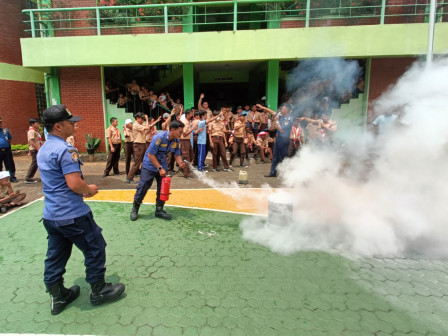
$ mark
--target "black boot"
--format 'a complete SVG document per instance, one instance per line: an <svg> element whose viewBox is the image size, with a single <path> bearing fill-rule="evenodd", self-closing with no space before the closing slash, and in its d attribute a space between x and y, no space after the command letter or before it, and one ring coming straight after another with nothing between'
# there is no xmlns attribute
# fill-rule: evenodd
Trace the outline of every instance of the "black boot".
<svg viewBox="0 0 448 336"><path fill-rule="evenodd" d="M138 213L141 203L136 203L138 202L134 201L132 211L131 209L130 217L131 221L134 221L138 219Z"/></svg>
<svg viewBox="0 0 448 336"><path fill-rule="evenodd" d="M160 218L167 220L171 220L172 216L164 211L163 209L165 202L156 200L156 204L155 217Z"/></svg>
<svg viewBox="0 0 448 336"><path fill-rule="evenodd" d="M125 290L125 285L121 283L113 284L109 283L105 283L104 279L99 281L91 284L91 288L90 301L92 305L99 305L106 302L112 301L120 296Z"/></svg>
<svg viewBox="0 0 448 336"><path fill-rule="evenodd" d="M50 294L51 300L51 314L56 315L60 313L64 310L66 306L78 298L80 293L80 287L76 285L73 286L69 289L65 288L63 284L63 279L57 283L50 286L47 286L47 290Z"/></svg>

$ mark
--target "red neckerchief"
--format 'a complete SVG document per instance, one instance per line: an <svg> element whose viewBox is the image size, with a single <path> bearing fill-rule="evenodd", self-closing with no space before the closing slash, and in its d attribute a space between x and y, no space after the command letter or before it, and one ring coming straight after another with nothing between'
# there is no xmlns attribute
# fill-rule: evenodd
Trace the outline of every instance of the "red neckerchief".
<svg viewBox="0 0 448 336"><path fill-rule="evenodd" d="M295 146L297 147L297 139L301 145L302 143L301 134L302 130L300 126L299 125L297 129L294 125L292 128L293 134L293 138Z"/></svg>

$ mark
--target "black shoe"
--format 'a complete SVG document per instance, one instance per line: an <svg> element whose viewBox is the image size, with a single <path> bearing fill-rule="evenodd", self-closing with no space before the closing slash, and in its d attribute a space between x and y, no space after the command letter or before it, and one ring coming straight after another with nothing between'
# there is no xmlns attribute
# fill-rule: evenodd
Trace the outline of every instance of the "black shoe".
<svg viewBox="0 0 448 336"><path fill-rule="evenodd" d="M136 203L138 202L134 201L132 210L131 211L130 216L130 220L133 221L137 220L138 218L138 213L141 203Z"/></svg>
<svg viewBox="0 0 448 336"><path fill-rule="evenodd" d="M98 282L91 284L90 301L92 305L99 305L103 303L112 301L119 297L125 290L125 285L121 283L113 284L109 283L105 283L104 279Z"/></svg>
<svg viewBox="0 0 448 336"><path fill-rule="evenodd" d="M10 177L10 182L14 183L18 183L18 181L16 177Z"/></svg>
<svg viewBox="0 0 448 336"><path fill-rule="evenodd" d="M60 313L64 310L66 306L78 298L80 293L80 287L76 285L73 286L69 289L65 288L62 281L61 281L53 285L47 287L47 291L50 293L51 301L51 314L56 315Z"/></svg>
<svg viewBox="0 0 448 336"><path fill-rule="evenodd" d="M108 177L109 175L109 173L104 173L102 176L102 178Z"/></svg>
<svg viewBox="0 0 448 336"><path fill-rule="evenodd" d="M123 175L123 172L115 172L112 174L117 175Z"/></svg>
<svg viewBox="0 0 448 336"><path fill-rule="evenodd" d="M264 175L264 177L277 177L277 175L275 174L266 174L268 175Z"/></svg>
<svg viewBox="0 0 448 336"><path fill-rule="evenodd" d="M28 184L33 184L39 182L37 180L33 179L25 179L25 183Z"/></svg>
<svg viewBox="0 0 448 336"><path fill-rule="evenodd" d="M156 204L155 217L160 218L167 220L171 220L172 218L172 216L164 211L163 209L164 205L165 202L161 201L156 201Z"/></svg>
<svg viewBox="0 0 448 336"><path fill-rule="evenodd" d="M126 183L133 184L137 183L132 179L130 179L126 178Z"/></svg>

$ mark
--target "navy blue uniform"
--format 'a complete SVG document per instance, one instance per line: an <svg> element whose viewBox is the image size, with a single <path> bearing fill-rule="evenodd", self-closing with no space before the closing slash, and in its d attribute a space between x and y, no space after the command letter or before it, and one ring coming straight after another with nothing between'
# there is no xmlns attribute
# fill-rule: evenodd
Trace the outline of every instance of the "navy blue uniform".
<svg viewBox="0 0 448 336"><path fill-rule="evenodd" d="M278 121L281 127L283 132L281 134L277 129L277 134L274 146L273 154L273 158L270 171L270 175L276 175L276 168L279 163L286 157L289 144L289 137L293 124L293 117L290 115L286 116L280 116Z"/></svg>
<svg viewBox="0 0 448 336"><path fill-rule="evenodd" d="M12 137L8 129L4 128L0 128L0 171L3 170L3 162L7 171L9 171L11 178L15 178L15 171L16 171L12 153L11 149L10 140L12 140Z"/></svg>
<svg viewBox="0 0 448 336"><path fill-rule="evenodd" d="M86 274L86 281L91 284L104 279L106 255L105 251L106 243L102 235L102 230L95 222L90 207L83 200L83 196L72 191L68 186L65 179L66 174L78 172L82 175L78 151L63 139L57 136L49 135L46 141L37 154L37 159L45 197L45 205L43 215L44 226L48 233L48 248L45 262L44 283L48 286L61 281L74 243L83 253L85 258Z"/></svg>
<svg viewBox="0 0 448 336"><path fill-rule="evenodd" d="M172 152L176 155L181 155L181 153L178 139L169 140L169 131L163 131L155 135L145 153L142 166L142 170L136 193L134 199L137 203L141 203L152 184L155 177L157 184L157 201L160 201L161 178L158 168L153 165L148 156L148 155L153 153L164 170L167 171L168 167L166 159L166 155L170 152Z"/></svg>

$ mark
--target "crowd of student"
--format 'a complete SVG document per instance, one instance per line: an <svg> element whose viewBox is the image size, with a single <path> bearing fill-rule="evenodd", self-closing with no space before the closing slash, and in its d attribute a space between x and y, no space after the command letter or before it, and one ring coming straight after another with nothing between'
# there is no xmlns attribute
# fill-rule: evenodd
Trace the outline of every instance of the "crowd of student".
<svg viewBox="0 0 448 336"><path fill-rule="evenodd" d="M114 104L116 103L119 108L125 108L127 112L134 113L142 112L148 115L156 115L156 111L158 107L162 110L170 110L174 108L178 113L183 106L182 105L179 98L174 101L169 92L162 92L158 95L151 89L149 89L147 85L140 86L134 79L130 83L126 84L126 88L120 92L120 88L114 88L110 82L106 82L105 87L105 94L110 103Z"/></svg>
<svg viewBox="0 0 448 336"><path fill-rule="evenodd" d="M121 134L116 117L110 119L111 124L107 131L109 154L103 177L107 177L110 173L121 174L118 167L120 156L122 133L124 138L126 183L135 183L134 178L139 172L146 150L157 132L156 125L163 131L167 131L171 121L177 120L182 122L184 127L180 142L182 158L188 164L186 169L176 169L171 152L167 154L168 174L172 175L181 172L185 178L192 178L191 170L218 172L221 165L224 172L232 171L233 167L247 168L249 156L253 156L257 163L273 162L267 178L277 176L276 166L287 156L291 157L306 143L320 145L332 143L332 135L337 129L336 123L330 119L330 115L324 111L313 114L311 118L304 115L299 116L290 102L283 103L276 112L260 104L238 106L234 112L230 106L223 106L218 110L212 110L205 99L205 95L201 93L197 106L185 110L180 101L172 102L171 113L165 113L155 120L150 113L138 112L134 114L135 122L127 118ZM206 165L205 161L208 151L213 155L210 165ZM323 98L322 105L328 102ZM229 150L229 159L226 155Z"/></svg>

